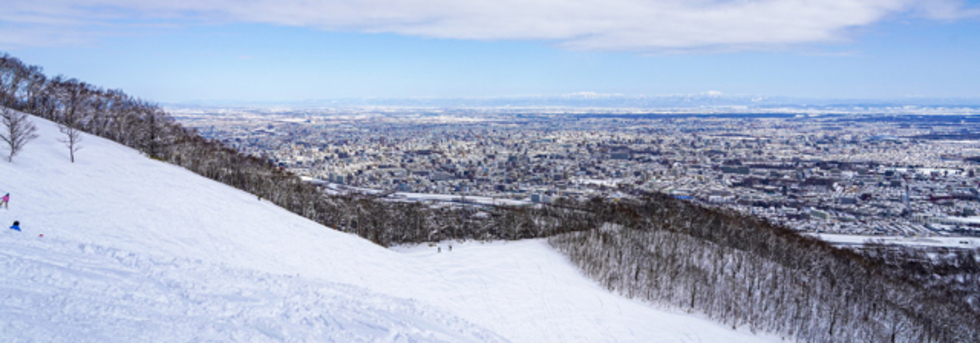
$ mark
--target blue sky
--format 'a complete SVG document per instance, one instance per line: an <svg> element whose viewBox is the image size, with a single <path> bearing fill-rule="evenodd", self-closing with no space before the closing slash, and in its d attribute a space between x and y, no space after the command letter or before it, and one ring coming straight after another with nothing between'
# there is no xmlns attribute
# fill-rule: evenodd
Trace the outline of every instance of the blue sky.
<svg viewBox="0 0 980 343"><path fill-rule="evenodd" d="M489 4L471 0L267 1L42 0L3 5L12 9L0 15L0 50L42 67L49 74L62 74L160 102L211 101L288 101L357 97L482 97L589 92L635 95L685 94L718 91L727 94L830 98L980 97L980 19L977 3L951 0L887 0L675 1L583 0L567 3L542 0L499 1Z"/></svg>

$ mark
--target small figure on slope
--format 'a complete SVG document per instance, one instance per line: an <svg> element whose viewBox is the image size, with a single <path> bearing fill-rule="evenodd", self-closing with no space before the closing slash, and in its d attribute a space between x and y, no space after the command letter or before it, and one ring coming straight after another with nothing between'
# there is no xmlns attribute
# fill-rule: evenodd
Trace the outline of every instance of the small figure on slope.
<svg viewBox="0 0 980 343"><path fill-rule="evenodd" d="M10 229L18 231L21 231L21 228L19 226L19 221L14 221L13 225L10 228Z"/></svg>
<svg viewBox="0 0 980 343"><path fill-rule="evenodd" d="M5 208L9 208L9 201L10 195L11 194L7 193L1 198L0 199L0 205L3 205L4 207Z"/></svg>

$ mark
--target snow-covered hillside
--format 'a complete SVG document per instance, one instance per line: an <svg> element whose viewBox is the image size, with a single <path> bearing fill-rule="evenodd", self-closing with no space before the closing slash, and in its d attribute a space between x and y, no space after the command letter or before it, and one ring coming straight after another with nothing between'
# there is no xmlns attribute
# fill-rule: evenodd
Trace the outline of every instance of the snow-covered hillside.
<svg viewBox="0 0 980 343"><path fill-rule="evenodd" d="M427 246L384 249L355 236L328 229L245 193L203 178L181 168L146 158L131 149L87 135L73 165L55 125L33 117L41 135L10 163L0 161L0 193L11 192L10 209L0 209L0 223L5 228L18 219L24 232L2 229L0 239L0 341L337 341L383 341L647 342L741 342L780 341L777 337L759 336L676 311L668 311L610 293L582 275L567 260L541 240L513 242L454 244L451 253L444 242L441 253Z"/></svg>

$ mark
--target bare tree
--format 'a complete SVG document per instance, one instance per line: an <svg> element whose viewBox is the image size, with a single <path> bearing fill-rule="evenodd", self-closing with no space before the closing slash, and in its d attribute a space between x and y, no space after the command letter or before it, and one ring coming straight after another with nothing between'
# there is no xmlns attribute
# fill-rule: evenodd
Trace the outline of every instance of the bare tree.
<svg viewBox="0 0 980 343"><path fill-rule="evenodd" d="M82 140L81 131L77 127L77 123L66 123L64 124L59 124L59 129L65 136L65 138L60 140L62 142L69 148L71 162L74 163L74 154L83 147L79 144Z"/></svg>
<svg viewBox="0 0 980 343"><path fill-rule="evenodd" d="M22 83L25 73L22 72L25 68L24 64L18 59L4 53L0 55L0 105L5 107L15 105L17 101L16 94Z"/></svg>
<svg viewBox="0 0 980 343"><path fill-rule="evenodd" d="M74 162L74 153L82 148L78 143L82 140L80 128L83 122L84 113L82 112L85 105L85 100L89 97L90 93L86 84L72 79L63 83L61 98L62 98L62 112L58 125L60 130L66 137L60 141L66 144L69 149L71 162Z"/></svg>
<svg viewBox="0 0 980 343"><path fill-rule="evenodd" d="M9 147L10 153L8 157L8 162L12 162L12 158L30 141L38 137L35 133L37 129L32 122L28 119L28 115L23 113L13 111L7 108L2 108L0 111L0 121L8 128L0 133L0 137Z"/></svg>
<svg viewBox="0 0 980 343"><path fill-rule="evenodd" d="M27 113L36 114L35 108L36 108L39 101L39 97L43 92L46 85L47 79L40 67L36 66L29 66L21 72L26 75L24 78L24 83L21 89L20 97L24 103L23 111Z"/></svg>

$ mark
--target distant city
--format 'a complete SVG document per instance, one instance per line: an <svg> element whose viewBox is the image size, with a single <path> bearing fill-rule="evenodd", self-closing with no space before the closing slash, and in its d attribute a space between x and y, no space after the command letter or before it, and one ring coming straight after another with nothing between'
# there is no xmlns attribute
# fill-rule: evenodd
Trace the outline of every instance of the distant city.
<svg viewBox="0 0 980 343"><path fill-rule="evenodd" d="M975 108L852 108L753 110L749 109L646 111L632 109L586 110L495 108L447 109L384 108L308 109L177 107L169 110L184 125L198 130L204 136L287 169L331 192L360 192L396 200L477 202L528 205L567 199L640 197L651 192L663 192L685 200L759 216L802 232L900 236L958 236L980 234L980 176L980 119Z"/></svg>

